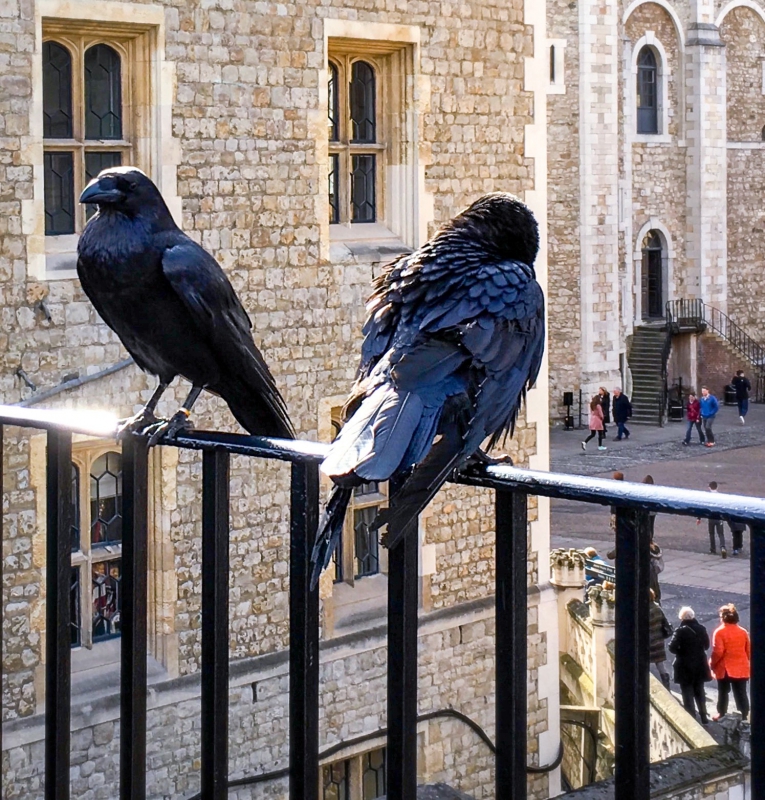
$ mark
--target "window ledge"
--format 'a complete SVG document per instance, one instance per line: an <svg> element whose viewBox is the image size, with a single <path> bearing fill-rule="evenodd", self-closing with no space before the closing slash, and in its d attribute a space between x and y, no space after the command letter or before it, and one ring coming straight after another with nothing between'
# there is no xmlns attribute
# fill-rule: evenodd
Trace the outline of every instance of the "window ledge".
<svg viewBox="0 0 765 800"><path fill-rule="evenodd" d="M384 225L380 223L350 225L330 225L330 246L331 260L335 263L354 260L362 263L388 261L400 255L413 252L409 247Z"/></svg>
<svg viewBox="0 0 765 800"><path fill-rule="evenodd" d="M335 636L369 628L373 623L383 621L387 613L387 602L388 577L384 573L355 580L354 587L344 583L334 584L333 599L335 617L334 628Z"/></svg>
<svg viewBox="0 0 765 800"><path fill-rule="evenodd" d="M79 239L79 234L51 236L45 237L45 279L65 279L77 277L76 269L77 259L77 246Z"/></svg>
<svg viewBox="0 0 765 800"><path fill-rule="evenodd" d="M670 134L635 134L632 140L635 143L660 144L667 144L672 143L673 139Z"/></svg>

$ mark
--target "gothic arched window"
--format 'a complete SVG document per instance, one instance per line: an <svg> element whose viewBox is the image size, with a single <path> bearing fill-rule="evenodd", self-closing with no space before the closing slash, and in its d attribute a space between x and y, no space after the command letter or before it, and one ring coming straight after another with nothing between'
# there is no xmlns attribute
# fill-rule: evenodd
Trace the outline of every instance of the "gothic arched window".
<svg viewBox="0 0 765 800"><path fill-rule="evenodd" d="M638 55L637 68L637 133L642 134L659 134L659 122L658 65L655 52L650 46L644 46Z"/></svg>

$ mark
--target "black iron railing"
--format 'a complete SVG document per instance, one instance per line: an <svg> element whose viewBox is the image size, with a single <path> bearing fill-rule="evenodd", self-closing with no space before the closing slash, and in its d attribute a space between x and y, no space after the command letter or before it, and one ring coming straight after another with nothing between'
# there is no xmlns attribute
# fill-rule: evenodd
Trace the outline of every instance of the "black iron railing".
<svg viewBox="0 0 765 800"><path fill-rule="evenodd" d="M676 300L667 302L666 311L669 330L675 333L682 329L692 328L698 330L710 328L733 346L751 365L755 372L753 397L759 402L765 401L765 346L757 341L722 311L698 299L692 300Z"/></svg>
<svg viewBox="0 0 765 800"><path fill-rule="evenodd" d="M765 798L765 695L765 500L494 466L456 475L456 482L496 490L496 797L524 799L527 785L527 497L534 494L616 507L617 585L615 641L616 793L620 800L646 800L649 796L649 665L648 660L649 512L742 521L751 525L752 719L752 797ZM289 800L319 800L319 596L309 583L309 559L319 513L319 464L327 448L312 442L291 442L228 434L195 432L161 444L203 451L201 797L205 800L225 800L228 790L228 560L229 456L233 454L291 462ZM70 800L70 591L71 449L73 433L113 436L116 420L83 412L42 411L0 405L0 464L7 425L47 430L47 612L45 696L45 800ZM119 800L146 799L147 510L148 450L145 439L130 436L123 444L123 573L120 768ZM418 539L412 534L391 551L389 560L387 790L391 800L415 800L416 789L418 703L417 699Z"/></svg>

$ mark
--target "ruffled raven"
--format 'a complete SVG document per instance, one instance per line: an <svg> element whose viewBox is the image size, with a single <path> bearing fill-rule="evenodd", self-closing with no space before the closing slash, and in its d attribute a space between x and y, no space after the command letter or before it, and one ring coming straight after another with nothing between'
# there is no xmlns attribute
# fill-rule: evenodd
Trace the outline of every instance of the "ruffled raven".
<svg viewBox="0 0 765 800"><path fill-rule="evenodd" d="M388 546L394 546L407 527L432 499L451 472L474 457L484 463L493 461L479 448L489 438L489 449L511 430L527 387L534 384L542 361L545 338L544 299L533 268L539 245L537 224L529 208L509 193L492 193L481 198L446 225L422 248L389 264L373 283L373 293L368 303L359 375L344 408L346 423L320 468L335 482L314 544L312 581L315 586L340 537L345 513L354 488L363 482L396 479L397 491L390 497L390 508L379 513L372 529L388 524Z"/></svg>
<svg viewBox="0 0 765 800"><path fill-rule="evenodd" d="M130 166L104 170L84 189L79 202L98 205L98 212L87 224L79 240L77 270L83 289L106 324L115 332L140 368L158 377L158 386L144 409L123 427L150 433L154 443L162 434L173 435L186 426L191 407L203 389L223 397L241 426L253 434L292 438L294 434L284 401L264 360L252 339L250 320L218 262L177 227L157 187L144 173ZM192 389L179 412L170 421L158 421L153 413L163 391L178 374L192 382Z"/></svg>

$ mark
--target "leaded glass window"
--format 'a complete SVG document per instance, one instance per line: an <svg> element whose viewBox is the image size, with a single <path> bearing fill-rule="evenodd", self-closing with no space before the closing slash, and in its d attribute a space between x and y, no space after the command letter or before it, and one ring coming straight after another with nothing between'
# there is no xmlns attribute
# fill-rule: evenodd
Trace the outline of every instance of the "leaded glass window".
<svg viewBox="0 0 765 800"><path fill-rule="evenodd" d="M349 788L350 768L350 759L346 760L329 765L323 767L323 800L351 800Z"/></svg>
<svg viewBox="0 0 765 800"><path fill-rule="evenodd" d="M372 143L376 141L376 115L375 74L373 68L367 63L363 61L355 61L352 66L352 76L350 86L350 112L352 127L352 135L351 142L356 143Z"/></svg>
<svg viewBox="0 0 765 800"><path fill-rule="evenodd" d="M86 221L95 212L93 207L83 208L76 200L89 180L107 167L131 163L130 121L124 114L130 106L130 98L125 96L128 47L123 40L108 43L98 40L95 34L79 34L66 32L64 42L49 38L42 46L45 234L49 236L77 234L81 231Z"/></svg>
<svg viewBox="0 0 765 800"><path fill-rule="evenodd" d="M74 154L70 152L44 152L44 187L45 231L46 235L56 235L71 234L75 232L74 164Z"/></svg>
<svg viewBox="0 0 765 800"><path fill-rule="evenodd" d="M380 569L379 560L379 538L378 531L369 529L376 517L378 508L374 505L358 508L354 508L353 517L355 540L356 566L355 578L361 578L379 573Z"/></svg>
<svg viewBox="0 0 765 800"><path fill-rule="evenodd" d="M122 138L121 62L120 57L114 49L105 44L100 44L88 49L85 53L84 63L85 79L85 138L106 140Z"/></svg>
<svg viewBox="0 0 765 800"><path fill-rule="evenodd" d="M357 224L378 222L381 190L379 177L382 173L386 145L381 140L378 113L379 81L380 67L370 59L359 59L347 54L330 59L328 70L328 97L329 183L328 187L330 224Z"/></svg>
<svg viewBox="0 0 765 800"><path fill-rule="evenodd" d="M76 445L73 449L72 478L72 590L71 600L72 622L72 645L90 648L97 642L120 635L122 546L122 456L113 446L101 444Z"/></svg>
<svg viewBox="0 0 765 800"><path fill-rule="evenodd" d="M658 69L656 56L652 48L645 46L638 55L637 74L637 133L642 134L655 134L659 133L658 124L658 110L659 106L658 87Z"/></svg>
<svg viewBox="0 0 765 800"><path fill-rule="evenodd" d="M95 547L122 541L122 488L121 455L115 452L107 452L98 458L91 467L90 482L91 535L91 545Z"/></svg>
<svg viewBox="0 0 765 800"><path fill-rule="evenodd" d="M94 643L106 639L113 638L121 633L121 558L93 563L92 571L92 638Z"/></svg>
<svg viewBox="0 0 765 800"><path fill-rule="evenodd" d="M362 758L362 800L374 800L385 796L386 792L386 749L382 748L366 753Z"/></svg>
<svg viewBox="0 0 765 800"><path fill-rule="evenodd" d="M43 134L44 138L65 139L71 138L73 134L72 105L72 60L69 51L59 43L48 41L43 44Z"/></svg>

